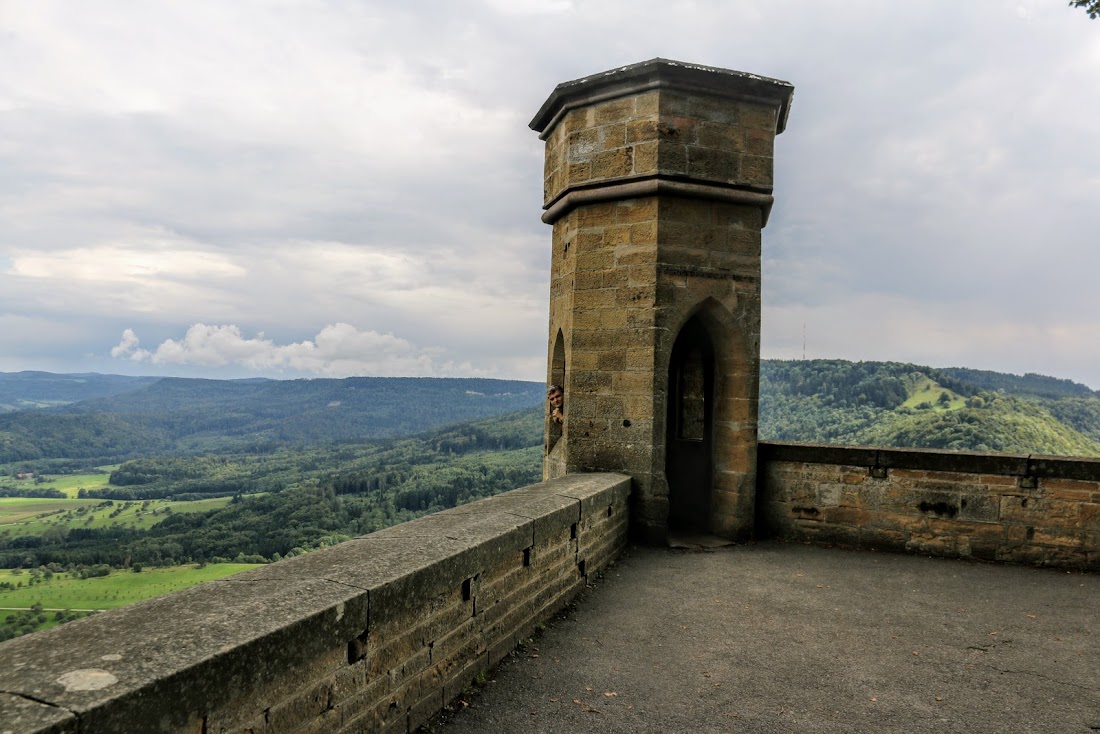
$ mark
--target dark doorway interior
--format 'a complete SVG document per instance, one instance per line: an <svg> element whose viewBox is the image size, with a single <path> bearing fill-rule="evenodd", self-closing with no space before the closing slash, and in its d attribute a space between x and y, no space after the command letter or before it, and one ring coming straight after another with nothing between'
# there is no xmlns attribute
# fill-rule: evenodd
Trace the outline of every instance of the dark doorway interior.
<svg viewBox="0 0 1100 734"><path fill-rule="evenodd" d="M670 504L669 527L672 531L709 532L712 479L712 447L714 396L714 353L707 331L697 318L692 318L682 329L673 347L669 368L666 467Z"/></svg>

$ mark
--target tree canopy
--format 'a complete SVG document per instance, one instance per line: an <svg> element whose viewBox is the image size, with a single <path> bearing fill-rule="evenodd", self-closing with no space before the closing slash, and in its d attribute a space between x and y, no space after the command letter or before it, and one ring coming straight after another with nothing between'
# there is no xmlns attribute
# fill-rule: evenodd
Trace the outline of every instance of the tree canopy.
<svg viewBox="0 0 1100 734"><path fill-rule="evenodd" d="M1097 19L1100 15L1100 0L1070 0L1069 5L1071 7L1083 8L1091 19Z"/></svg>

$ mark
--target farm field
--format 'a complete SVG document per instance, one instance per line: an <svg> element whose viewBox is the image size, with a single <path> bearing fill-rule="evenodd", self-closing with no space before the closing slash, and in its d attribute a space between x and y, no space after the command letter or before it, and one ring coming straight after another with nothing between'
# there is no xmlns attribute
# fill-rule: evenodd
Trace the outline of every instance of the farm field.
<svg viewBox="0 0 1100 734"><path fill-rule="evenodd" d="M148 529L172 513L200 512L223 507L231 501L232 497L219 497L204 500L186 501L152 500L142 501L30 498L0 498L0 536L6 532L12 535L40 535L52 529L96 528L119 526Z"/></svg>
<svg viewBox="0 0 1100 734"><path fill-rule="evenodd" d="M15 584L22 582L24 586L13 589L0 589L0 609L25 609L38 602L46 609L101 610L114 608L188 588L203 582L223 578L257 566L257 564L219 563L200 567L196 564L146 569L138 573L128 570L112 571L109 576L83 579L70 577L67 573L56 574L49 580L30 585L31 573L25 570L20 574L14 574L12 570L0 569L0 581Z"/></svg>
<svg viewBox="0 0 1100 734"><path fill-rule="evenodd" d="M45 486L54 488L66 493L70 497L76 497L80 489L101 489L109 486L109 480L111 472L118 469L119 465L114 465L96 467L101 473L79 474L49 476L43 477L49 480Z"/></svg>
<svg viewBox="0 0 1100 734"><path fill-rule="evenodd" d="M12 477L0 477L0 487L9 487L17 489L32 489L36 488L55 489L65 493L68 498L77 498L80 489L101 489L109 486L110 473L120 466L116 464L97 467L95 472L79 474L47 475L41 476L46 481L41 484L35 484L33 480L29 479L18 480Z"/></svg>

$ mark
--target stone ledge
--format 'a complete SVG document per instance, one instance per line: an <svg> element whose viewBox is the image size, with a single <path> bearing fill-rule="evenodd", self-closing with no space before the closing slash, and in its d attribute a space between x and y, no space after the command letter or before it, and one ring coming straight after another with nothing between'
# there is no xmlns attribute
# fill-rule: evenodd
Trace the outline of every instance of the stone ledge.
<svg viewBox="0 0 1100 734"><path fill-rule="evenodd" d="M0 692L0 732L34 731L44 734L77 734L77 718L66 710L43 704L18 696Z"/></svg>
<svg viewBox="0 0 1100 734"><path fill-rule="evenodd" d="M937 471L1100 481L1100 459L1085 457L1067 457L987 452L966 452L926 449L911 449L859 446L846 446L784 442L759 442L759 457L762 462L797 462Z"/></svg>
<svg viewBox="0 0 1100 734"><path fill-rule="evenodd" d="M563 115L571 109L632 95L649 89L672 88L712 94L725 98L762 99L779 106L775 133L781 133L785 128L794 87L788 82L739 71L682 62L660 58L621 67L586 77L558 84L528 126L545 139Z"/></svg>
<svg viewBox="0 0 1100 734"><path fill-rule="evenodd" d="M605 505L626 504L631 479L614 473L566 476L399 525L335 546L173 594L101 614L0 645L0 708L7 732L10 720L20 723L15 734L75 731L116 732L201 730L209 713L273 684L283 675L320 660L323 668L351 664L335 652L364 640L371 630L422 613L432 600L470 583L484 569L522 555L539 537L570 536L570 528ZM338 674L326 669L316 675Z"/></svg>

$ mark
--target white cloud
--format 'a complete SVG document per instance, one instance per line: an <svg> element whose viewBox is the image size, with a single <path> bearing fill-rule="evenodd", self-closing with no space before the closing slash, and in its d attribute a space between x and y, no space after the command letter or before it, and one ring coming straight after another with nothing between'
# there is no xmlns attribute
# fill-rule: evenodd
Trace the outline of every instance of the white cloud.
<svg viewBox="0 0 1100 734"><path fill-rule="evenodd" d="M312 340L280 345L261 334L251 338L245 337L237 325L193 324L181 340L167 339L153 350L143 349L133 329L125 329L118 345L111 349L111 357L161 365L193 365L205 367L242 367L259 372L321 375L335 377L362 375L385 376L442 376L482 374L468 363L458 364L445 358L443 350L436 348L418 348L405 339L371 330L362 331L346 323L326 325Z"/></svg>

